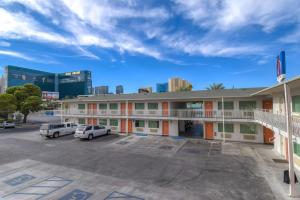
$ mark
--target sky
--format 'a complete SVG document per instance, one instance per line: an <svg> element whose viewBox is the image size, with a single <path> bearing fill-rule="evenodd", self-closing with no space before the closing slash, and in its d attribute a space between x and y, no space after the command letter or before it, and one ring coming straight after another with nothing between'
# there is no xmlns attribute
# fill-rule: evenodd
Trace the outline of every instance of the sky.
<svg viewBox="0 0 300 200"><path fill-rule="evenodd" d="M300 0L174 0L68 0L0 0L0 76L3 72L3 65L13 65L52 72L64 72L82 70L92 70L93 86L108 85L113 93L116 85L123 85L126 93L136 92L139 87L151 86L155 89L156 83L162 83L173 77L180 77L191 82L194 90L205 89L210 83L223 83L226 88L271 86L276 83L276 58L281 50L286 50L287 70L287 77L291 78L300 75Z"/></svg>

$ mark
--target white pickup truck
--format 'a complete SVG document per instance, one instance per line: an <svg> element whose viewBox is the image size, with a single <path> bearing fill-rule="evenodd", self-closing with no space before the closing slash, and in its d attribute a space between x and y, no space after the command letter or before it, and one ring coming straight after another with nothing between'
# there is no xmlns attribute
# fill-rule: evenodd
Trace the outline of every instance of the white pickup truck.
<svg viewBox="0 0 300 200"><path fill-rule="evenodd" d="M76 124L72 123L59 123L55 124L42 124L40 128L40 135L44 137L51 137L56 138L60 136L71 134L74 134L76 130L77 126Z"/></svg>

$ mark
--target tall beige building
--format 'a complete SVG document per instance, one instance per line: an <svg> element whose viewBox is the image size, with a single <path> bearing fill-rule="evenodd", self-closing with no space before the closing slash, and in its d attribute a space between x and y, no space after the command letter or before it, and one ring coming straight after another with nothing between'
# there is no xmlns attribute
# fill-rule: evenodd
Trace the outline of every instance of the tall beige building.
<svg viewBox="0 0 300 200"><path fill-rule="evenodd" d="M168 80L168 88L169 92L175 92L187 87L190 85L192 85L187 81L177 77L173 78L172 78Z"/></svg>

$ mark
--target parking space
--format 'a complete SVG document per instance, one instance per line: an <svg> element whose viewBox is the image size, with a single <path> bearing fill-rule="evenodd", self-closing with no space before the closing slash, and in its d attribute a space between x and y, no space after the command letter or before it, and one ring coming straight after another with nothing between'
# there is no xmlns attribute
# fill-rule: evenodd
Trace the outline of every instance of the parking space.
<svg viewBox="0 0 300 200"><path fill-rule="evenodd" d="M57 199L61 200L72 199L150 199L250 199L275 199L275 195L260 167L261 162L257 160L255 149L251 148L248 144L230 143L223 145L219 142L194 139L187 139L179 137L167 137L136 135L124 136L114 135L102 136L90 141L80 141L71 135L53 139L42 139L37 132L20 134L7 135L0 138L0 199ZM257 145L257 149L265 149L264 145Z"/></svg>

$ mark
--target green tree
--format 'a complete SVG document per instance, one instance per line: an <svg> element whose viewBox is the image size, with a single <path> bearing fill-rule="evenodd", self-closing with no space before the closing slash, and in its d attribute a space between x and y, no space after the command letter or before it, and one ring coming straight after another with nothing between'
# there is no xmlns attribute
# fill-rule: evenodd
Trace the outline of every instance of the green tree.
<svg viewBox="0 0 300 200"><path fill-rule="evenodd" d="M0 118L8 119L9 114L11 114L15 112L17 107L16 106L16 100L14 96L10 94L0 94Z"/></svg>
<svg viewBox="0 0 300 200"><path fill-rule="evenodd" d="M23 122L26 123L27 121L27 117L30 112L35 112L39 111L42 107L41 108L42 100L41 98L42 94L41 90L39 87L32 84L26 84L22 86L18 86L7 88L6 93L14 96L16 100L16 110L20 112L24 115Z"/></svg>
<svg viewBox="0 0 300 200"><path fill-rule="evenodd" d="M208 85L210 86L205 89L209 90L220 90L225 89L225 85L224 87L223 83L214 83L210 85Z"/></svg>

